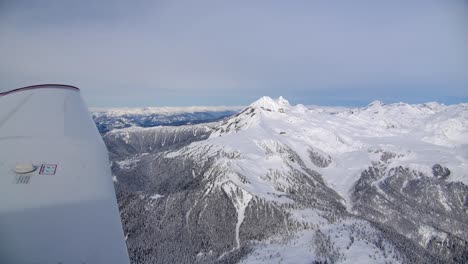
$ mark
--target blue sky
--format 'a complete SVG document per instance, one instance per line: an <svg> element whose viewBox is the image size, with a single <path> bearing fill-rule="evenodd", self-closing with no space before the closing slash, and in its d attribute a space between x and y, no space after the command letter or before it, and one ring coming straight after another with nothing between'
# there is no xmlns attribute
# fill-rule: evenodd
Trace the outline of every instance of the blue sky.
<svg viewBox="0 0 468 264"><path fill-rule="evenodd" d="M37 83L64 83L79 86L89 106L102 107L180 105L245 105L263 95L283 96L293 103L328 105L364 105L376 99L386 102L403 101L413 103L436 101L447 103L468 102L468 2L463 0L349 1L153 1L146 0L126 1L80 1L62 0L42 1L2 0L0 4L0 78L2 87L14 88Z"/></svg>

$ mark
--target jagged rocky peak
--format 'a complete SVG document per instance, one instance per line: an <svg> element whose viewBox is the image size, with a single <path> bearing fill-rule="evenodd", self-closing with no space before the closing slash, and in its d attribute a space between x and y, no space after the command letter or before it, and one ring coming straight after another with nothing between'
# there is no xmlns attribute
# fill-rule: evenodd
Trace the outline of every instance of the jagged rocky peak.
<svg viewBox="0 0 468 264"><path fill-rule="evenodd" d="M279 98L275 99L272 98L268 96L264 96L259 99L251 104L250 107L255 108L259 108L267 111L276 112L283 112L291 107L288 101L281 96Z"/></svg>

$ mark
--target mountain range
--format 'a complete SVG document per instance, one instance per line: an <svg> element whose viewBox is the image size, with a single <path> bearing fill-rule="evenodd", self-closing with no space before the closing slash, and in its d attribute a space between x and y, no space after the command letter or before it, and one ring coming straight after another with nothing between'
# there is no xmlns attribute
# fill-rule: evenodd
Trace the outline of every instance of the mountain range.
<svg viewBox="0 0 468 264"><path fill-rule="evenodd" d="M468 263L468 120L468 104L444 105L438 103L412 104L401 103L387 104L377 101L359 108L306 106L302 105L291 106L285 98L263 97L243 109L224 109L211 115L176 113L129 113L123 110L118 114L98 111L93 115L110 153L111 165L130 257L133 263Z"/></svg>
<svg viewBox="0 0 468 264"><path fill-rule="evenodd" d="M134 126L137 127L174 126L202 123L217 121L236 113L242 108L237 106L231 107L196 107L154 107L132 108L94 108L90 109L94 120L100 133L104 133L114 129L120 129Z"/></svg>

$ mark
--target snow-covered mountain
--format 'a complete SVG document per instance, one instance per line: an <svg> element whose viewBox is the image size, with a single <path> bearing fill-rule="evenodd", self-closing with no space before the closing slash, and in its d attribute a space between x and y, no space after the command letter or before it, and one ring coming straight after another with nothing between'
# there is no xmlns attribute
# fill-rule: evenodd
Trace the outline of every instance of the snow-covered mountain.
<svg viewBox="0 0 468 264"><path fill-rule="evenodd" d="M182 125L203 123L217 121L234 114L239 111L242 107L227 107L223 106L217 107L202 107L197 106L193 107L155 107L133 108L90 108L92 116L100 132L103 133L116 129L131 127L144 127L167 126L177 126Z"/></svg>
<svg viewBox="0 0 468 264"><path fill-rule="evenodd" d="M103 136L112 154L113 168L130 254L134 263L395 263L467 263L468 257L468 104L446 106L435 103L415 105L374 102L363 108L331 108L292 106L283 98L264 97L222 122L176 127L134 128L111 131Z"/></svg>

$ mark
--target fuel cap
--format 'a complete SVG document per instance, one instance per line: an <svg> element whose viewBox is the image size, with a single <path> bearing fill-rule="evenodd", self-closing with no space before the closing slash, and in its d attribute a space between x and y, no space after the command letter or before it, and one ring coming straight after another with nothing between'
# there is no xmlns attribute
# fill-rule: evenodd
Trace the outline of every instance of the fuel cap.
<svg viewBox="0 0 468 264"><path fill-rule="evenodd" d="M32 172L36 170L37 169L32 163L24 162L22 163L17 163L15 168L15 172L18 174L24 174Z"/></svg>

